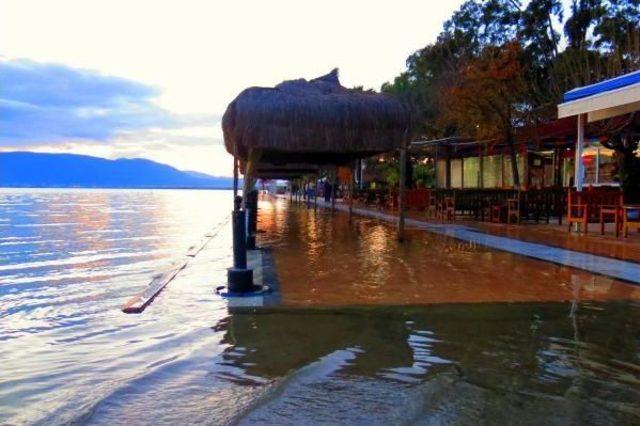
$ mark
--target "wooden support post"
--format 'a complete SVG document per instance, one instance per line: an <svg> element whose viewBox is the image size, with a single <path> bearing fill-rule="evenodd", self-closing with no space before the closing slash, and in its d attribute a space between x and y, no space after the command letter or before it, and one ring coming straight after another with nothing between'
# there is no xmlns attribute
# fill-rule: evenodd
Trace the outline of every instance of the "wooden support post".
<svg viewBox="0 0 640 426"><path fill-rule="evenodd" d="M248 248L253 249L255 248L255 235L253 235L250 218L251 214L257 214L257 211L253 213L250 214L249 210L252 208L249 199L251 191L253 191L255 184L255 167L261 156L261 152L258 150L250 149L245 168L245 172L244 176L242 201L245 212L246 223L245 234ZM257 203L253 208L257 210Z"/></svg>
<svg viewBox="0 0 640 426"><path fill-rule="evenodd" d="M337 167L334 166L332 173L331 195L331 213L335 212L336 193L337 179Z"/></svg>
<svg viewBox="0 0 640 426"><path fill-rule="evenodd" d="M402 242L404 239L405 215L405 194L406 172L406 162L407 140L405 136L400 151L400 166L399 164L400 172L399 184L398 205L398 211L397 234L398 241Z"/></svg>
<svg viewBox="0 0 640 426"><path fill-rule="evenodd" d="M234 207L235 205L235 201L238 194L239 179L238 178L238 168L237 147L237 143L234 143L233 156L233 185ZM235 208L233 209L236 210Z"/></svg>
<svg viewBox="0 0 640 426"><path fill-rule="evenodd" d="M259 160L261 154L259 150L249 150L249 155L245 166L245 170L243 186L243 207L246 209L247 194L252 190L254 186L255 170L256 164Z"/></svg>
<svg viewBox="0 0 640 426"><path fill-rule="evenodd" d="M479 167L478 186L480 188L484 188L484 153L485 145L481 145L480 147L479 160Z"/></svg>
<svg viewBox="0 0 640 426"><path fill-rule="evenodd" d="M446 150L446 160L445 181L445 188L450 190L451 186L451 147L447 145Z"/></svg>
<svg viewBox="0 0 640 426"><path fill-rule="evenodd" d="M438 166L439 154L439 144L436 143L435 148L435 153L433 158L434 164L434 175L435 189L436 189L440 188L442 184L439 180Z"/></svg>
<svg viewBox="0 0 640 426"><path fill-rule="evenodd" d="M318 188L318 176L317 174L314 178L314 187L313 191L314 197L314 205L313 207L315 212L317 210L317 206Z"/></svg>
<svg viewBox="0 0 640 426"><path fill-rule="evenodd" d="M350 177L349 186L349 208L348 213L349 211L348 219L349 217L349 222L351 222L353 213L353 207L354 189L355 171L358 163L356 160L352 166Z"/></svg>

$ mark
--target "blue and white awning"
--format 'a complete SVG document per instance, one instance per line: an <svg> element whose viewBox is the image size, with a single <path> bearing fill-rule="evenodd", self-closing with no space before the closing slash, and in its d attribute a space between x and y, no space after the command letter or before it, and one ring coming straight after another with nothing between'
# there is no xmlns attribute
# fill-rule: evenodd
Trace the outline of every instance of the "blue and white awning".
<svg viewBox="0 0 640 426"><path fill-rule="evenodd" d="M558 118L561 118L583 114L587 114L587 121L590 122L625 114L636 111L640 111L640 70L597 83L573 89L565 93L563 98L564 102L558 105Z"/></svg>

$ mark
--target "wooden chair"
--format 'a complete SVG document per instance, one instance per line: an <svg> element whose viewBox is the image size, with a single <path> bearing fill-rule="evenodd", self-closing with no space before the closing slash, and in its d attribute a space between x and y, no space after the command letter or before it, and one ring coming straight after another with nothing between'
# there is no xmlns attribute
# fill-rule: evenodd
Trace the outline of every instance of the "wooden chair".
<svg viewBox="0 0 640 426"><path fill-rule="evenodd" d="M601 235L604 235L605 227L605 221L607 217L612 216L615 228L615 235L617 239L620 233L620 229L622 224L620 220L623 212L622 206L613 205L611 206L601 206L600 211L600 219Z"/></svg>
<svg viewBox="0 0 640 426"><path fill-rule="evenodd" d="M435 191L430 191L428 197L426 212L426 217L432 219L436 219L438 215L438 206Z"/></svg>
<svg viewBox="0 0 640 426"><path fill-rule="evenodd" d="M572 224L577 224L584 233L588 233L589 211L589 206L586 202L584 193L572 190L569 190L567 204L567 213L568 231L571 232Z"/></svg>
<svg viewBox="0 0 640 426"><path fill-rule="evenodd" d="M507 222L508 224L512 223L512 218L515 218L515 223L519 225L521 223L522 211L520 191L518 191L516 197L507 199Z"/></svg>
<svg viewBox="0 0 640 426"><path fill-rule="evenodd" d="M622 224L623 234L626 239L628 236L628 232L630 227L635 227L637 231L640 231L640 205L623 205L622 208Z"/></svg>
<svg viewBox="0 0 640 426"><path fill-rule="evenodd" d="M455 196L444 196L440 202L438 210L438 219L445 221L455 221Z"/></svg>
<svg viewBox="0 0 640 426"><path fill-rule="evenodd" d="M567 199L567 212L568 228L570 232L572 224L577 224L582 231L586 234L588 233L588 226L590 222L601 222L601 230L605 220L601 213L602 208L606 216L623 204L623 198L622 191L618 188L611 188L601 187L599 188L588 188L584 191L578 192L570 189Z"/></svg>

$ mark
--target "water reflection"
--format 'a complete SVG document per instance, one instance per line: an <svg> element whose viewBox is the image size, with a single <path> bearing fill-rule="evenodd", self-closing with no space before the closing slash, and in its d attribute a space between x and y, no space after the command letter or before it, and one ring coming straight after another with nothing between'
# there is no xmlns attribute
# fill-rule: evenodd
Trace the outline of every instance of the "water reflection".
<svg viewBox="0 0 640 426"><path fill-rule="evenodd" d="M278 227L260 236L262 245L272 246L280 277L283 302L289 306L341 306L379 304L396 305L463 302L501 302L624 299L640 300L640 288L605 277L596 277L591 274L570 268L486 248L475 244L417 230L409 231L404 245L397 242L393 227L367 218L355 218L351 223L345 214L331 214L323 210L313 211L300 206L291 206L280 200L263 200L262 206L271 204L275 207L261 210L261 223L287 223L287 229L280 232ZM581 283L579 291L574 290L577 282Z"/></svg>
<svg viewBox="0 0 640 426"><path fill-rule="evenodd" d="M473 421L479 410L492 415L490 423L509 422L516 413L523 423L599 421L630 421L640 419L640 364L637 357L640 340L635 331L640 325L640 306L622 302L580 303L576 312L567 303L521 304L439 305L422 308L384 308L329 310L289 310L276 312L235 314L219 322L214 330L224 332L223 342L228 345L218 361L220 369L216 377L244 386L277 384L262 404L242 416L241 422L303 422L322 416L331 423L352 422L358 420L384 423L388 420L433 420L442 415L455 422ZM409 417L391 418L387 414L398 415L398 409ZM379 413L379 407L389 406L389 412Z"/></svg>
<svg viewBox="0 0 640 426"><path fill-rule="evenodd" d="M284 305L276 309L228 314L225 302L213 293L231 262L231 234L228 226L200 253L142 316L122 315L119 305L207 231L227 217L232 194L207 191L0 191L0 356L0 423L93 424L134 423L309 424L321 420L328 424L497 423L639 423L637 402L640 398L640 309L635 288L615 281L421 232L410 232L407 245L397 245L392 228L373 220L357 219L350 224L345 215L290 207L284 203L261 200L259 244L271 246L277 264Z"/></svg>
<svg viewBox="0 0 640 426"><path fill-rule="evenodd" d="M17 190L0 190L0 343L0 423L19 424L43 421L57 423L71 422L85 415L86 410L131 378L152 370L159 360L175 358L193 349L193 335L205 329L199 322L207 319L201 310L206 308L206 315L217 312L211 308L213 296L208 279L222 281L229 262L230 236L221 235L217 246L212 245L208 262L197 276L185 273L192 281L186 290L179 291L180 282L173 289L178 295L135 319L120 313L121 304L148 284L153 276L184 256L188 247L197 241L217 223L224 221L229 212L221 206L231 206L231 191ZM212 337L203 341L216 345Z"/></svg>

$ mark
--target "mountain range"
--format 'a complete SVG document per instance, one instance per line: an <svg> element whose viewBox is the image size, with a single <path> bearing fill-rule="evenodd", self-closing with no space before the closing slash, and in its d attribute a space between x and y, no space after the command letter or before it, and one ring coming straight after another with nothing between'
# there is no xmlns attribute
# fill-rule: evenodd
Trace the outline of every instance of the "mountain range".
<svg viewBox="0 0 640 426"><path fill-rule="evenodd" d="M102 188L196 188L227 189L232 188L233 178L212 176L198 172L182 171L168 165L141 158L112 160L84 155L23 152L0 152L0 187L79 187Z"/></svg>

